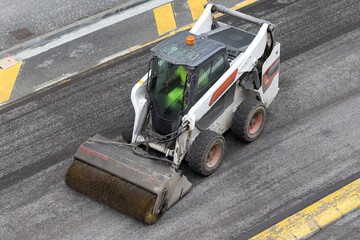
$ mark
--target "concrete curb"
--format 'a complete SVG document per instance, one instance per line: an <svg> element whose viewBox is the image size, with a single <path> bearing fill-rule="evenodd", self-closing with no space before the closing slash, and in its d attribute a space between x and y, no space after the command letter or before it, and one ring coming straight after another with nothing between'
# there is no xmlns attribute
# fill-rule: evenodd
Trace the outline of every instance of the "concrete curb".
<svg viewBox="0 0 360 240"><path fill-rule="evenodd" d="M303 239L310 236L326 226L327 225L337 220L347 213L354 210L360 206L360 178L322 199L299 212L291 216L257 235L251 238L252 240L287 239Z"/></svg>

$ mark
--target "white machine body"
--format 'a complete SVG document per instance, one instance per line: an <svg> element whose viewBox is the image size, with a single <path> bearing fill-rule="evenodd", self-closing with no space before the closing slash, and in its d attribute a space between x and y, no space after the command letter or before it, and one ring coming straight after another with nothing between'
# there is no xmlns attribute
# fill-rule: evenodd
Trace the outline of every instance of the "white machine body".
<svg viewBox="0 0 360 240"><path fill-rule="evenodd" d="M257 89L246 89L240 83L244 75L252 72L263 55L269 43L269 35L270 23L263 21L259 30L253 40L244 52L243 52L234 59L230 61L230 67L204 95L196 102L182 119L182 126L187 126L187 130L180 135L177 139L175 148L172 150L167 149L165 144L154 143L150 143L149 146L169 156L172 156L175 165L179 166L192 143L201 130L196 123L201 120L204 116L231 87L235 86L234 100L206 129L222 134L231 128L234 113L236 109L242 101L249 97L257 98L260 101L267 107L269 106L279 91L279 74L280 52L280 43L273 40L271 52L262 65L261 87ZM146 140L141 134L136 135L135 132L139 124L140 115L149 99L147 93L148 72L134 87L131 92L131 100L135 111L134 132L131 142L138 142ZM195 35L208 34L217 29L212 30L213 22L213 4L208 4L205 9L204 12L189 32ZM222 27L226 27L228 24L218 23Z"/></svg>

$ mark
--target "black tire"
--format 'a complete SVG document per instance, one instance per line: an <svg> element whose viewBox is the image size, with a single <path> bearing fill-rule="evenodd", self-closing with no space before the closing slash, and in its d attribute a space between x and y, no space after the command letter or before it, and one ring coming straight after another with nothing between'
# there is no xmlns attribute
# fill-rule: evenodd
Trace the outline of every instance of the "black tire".
<svg viewBox="0 0 360 240"><path fill-rule="evenodd" d="M255 140L260 135L264 128L267 114L265 106L259 101L254 99L248 99L243 101L237 109L234 114L233 118L232 127L231 126L232 131L237 138L246 142L251 142Z"/></svg>
<svg viewBox="0 0 360 240"><path fill-rule="evenodd" d="M187 158L189 166L196 172L204 176L207 176L213 173L218 167L224 155L225 145L225 140L222 135L212 131L208 130L201 132L195 139L192 144L188 153Z"/></svg>
<svg viewBox="0 0 360 240"><path fill-rule="evenodd" d="M133 108L131 106L131 108L127 110L127 112L123 118L121 129L123 139L128 143L131 143L133 131L134 124L135 118L135 112Z"/></svg>

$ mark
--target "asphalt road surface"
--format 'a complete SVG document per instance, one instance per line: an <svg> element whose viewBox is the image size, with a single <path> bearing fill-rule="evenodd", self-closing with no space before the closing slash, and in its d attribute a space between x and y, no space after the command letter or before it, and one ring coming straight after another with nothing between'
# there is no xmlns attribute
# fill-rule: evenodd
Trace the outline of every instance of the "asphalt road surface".
<svg viewBox="0 0 360 240"><path fill-rule="evenodd" d="M250 144L244 144L235 139L230 131L225 134L227 145L225 158L219 170L211 176L204 178L192 173L185 163L182 167L186 175L194 185L189 193L161 217L155 225L147 226L68 188L63 180L66 169L71 163L74 152L83 141L99 132L108 137L118 140L120 123L126 109L130 104L130 89L147 70L147 63L151 56L147 47L95 69L73 77L69 81L25 98L0 110L0 235L2 239L173 239L246 239L289 216L360 176L360 108L359 80L360 70L360 2L355 0L322 0L318 1L298 0L268 0L259 2L242 10L247 13L264 18L279 25L279 40L282 44L280 86L281 90L268 111L267 124L261 138ZM220 20L249 29L248 25L229 17L224 17ZM356 239L356 231L346 239Z"/></svg>

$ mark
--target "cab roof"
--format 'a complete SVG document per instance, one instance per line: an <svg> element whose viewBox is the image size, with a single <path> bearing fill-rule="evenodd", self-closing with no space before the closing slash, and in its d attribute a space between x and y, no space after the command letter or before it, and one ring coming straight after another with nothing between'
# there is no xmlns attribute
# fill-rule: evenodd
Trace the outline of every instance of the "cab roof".
<svg viewBox="0 0 360 240"><path fill-rule="evenodd" d="M201 36L195 35L187 31L181 31L170 37L151 49L154 55L161 59L165 60L174 64L181 65L185 65L191 67L196 67L219 51L225 49L225 45L222 44L210 39L205 36ZM187 36L193 36L195 39L195 45L187 45L186 40Z"/></svg>

